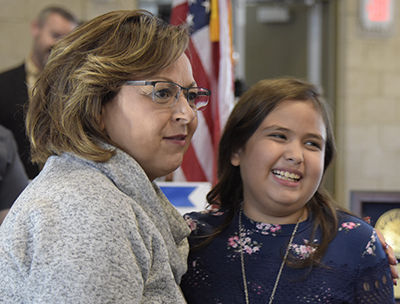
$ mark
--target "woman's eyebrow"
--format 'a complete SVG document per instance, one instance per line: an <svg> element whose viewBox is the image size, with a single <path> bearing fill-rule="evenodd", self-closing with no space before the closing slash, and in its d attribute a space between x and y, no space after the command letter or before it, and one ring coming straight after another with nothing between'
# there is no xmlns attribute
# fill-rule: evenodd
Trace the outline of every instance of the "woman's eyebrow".
<svg viewBox="0 0 400 304"><path fill-rule="evenodd" d="M165 81L175 83L180 85L179 83L178 83L167 77L158 76L160 77L156 77L150 80L151 81ZM193 82L188 85L190 86L185 86L181 85L182 87L188 87L186 88L195 87L197 86L197 84L195 80Z"/></svg>

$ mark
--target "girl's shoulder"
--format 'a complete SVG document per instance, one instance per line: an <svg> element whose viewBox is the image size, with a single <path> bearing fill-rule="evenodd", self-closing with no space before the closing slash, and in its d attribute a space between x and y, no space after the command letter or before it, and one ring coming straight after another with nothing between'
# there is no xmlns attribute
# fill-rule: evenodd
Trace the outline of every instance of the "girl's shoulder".
<svg viewBox="0 0 400 304"><path fill-rule="evenodd" d="M185 220L192 232L192 235L196 235L199 236L208 235L211 233L222 223L226 216L228 210L214 209L207 209L200 212L195 212L187 213L183 216Z"/></svg>
<svg viewBox="0 0 400 304"><path fill-rule="evenodd" d="M381 247L380 243L374 228L369 224L362 219L356 216L342 212L338 212L338 225L337 234L335 238L334 243L338 244L342 244L348 248L364 248L364 252L372 252L370 251Z"/></svg>
<svg viewBox="0 0 400 304"><path fill-rule="evenodd" d="M354 215L342 211L338 211L338 232L342 232L346 233L353 232L357 232L357 234L361 233L365 233L370 236L374 229L371 225L362 219Z"/></svg>

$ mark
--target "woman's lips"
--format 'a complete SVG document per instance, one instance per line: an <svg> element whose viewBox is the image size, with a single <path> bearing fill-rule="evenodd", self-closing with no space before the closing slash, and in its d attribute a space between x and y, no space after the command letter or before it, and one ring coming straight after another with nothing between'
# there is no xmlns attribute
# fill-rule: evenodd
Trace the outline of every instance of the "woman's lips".
<svg viewBox="0 0 400 304"><path fill-rule="evenodd" d="M177 145L183 146L186 145L186 141L187 135L178 134L180 135L176 135L165 137L164 136L164 140L168 140L167 141Z"/></svg>

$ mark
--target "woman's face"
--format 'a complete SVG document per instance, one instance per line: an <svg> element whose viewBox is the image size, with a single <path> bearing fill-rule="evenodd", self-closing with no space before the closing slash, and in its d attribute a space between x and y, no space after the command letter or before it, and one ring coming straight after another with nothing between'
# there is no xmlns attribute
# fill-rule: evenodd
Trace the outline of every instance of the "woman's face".
<svg viewBox="0 0 400 304"><path fill-rule="evenodd" d="M183 92L174 106L170 107L157 104L151 98L152 86L123 86L121 90L113 100L102 107L101 122L101 127L116 145L136 160L144 170L151 181L158 177L166 175L175 170L181 163L198 123L196 110L191 109ZM178 60L149 79L136 79L150 81L170 81L185 87L195 86L191 65L186 55L183 54Z"/></svg>
<svg viewBox="0 0 400 304"><path fill-rule="evenodd" d="M249 218L258 221L277 224L295 223L303 212L303 208L319 187L323 175L326 134L326 127L320 113L313 105L311 101L303 101L290 100L279 103L273 111L268 114L260 126L241 149L230 158L233 166L240 166L240 171L243 183L244 211Z"/></svg>

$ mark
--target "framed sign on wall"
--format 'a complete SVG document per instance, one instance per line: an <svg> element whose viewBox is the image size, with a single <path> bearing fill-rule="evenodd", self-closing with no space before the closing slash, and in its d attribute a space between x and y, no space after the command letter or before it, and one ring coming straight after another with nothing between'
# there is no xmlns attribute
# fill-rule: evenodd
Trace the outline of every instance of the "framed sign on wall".
<svg viewBox="0 0 400 304"><path fill-rule="evenodd" d="M371 225L375 226L375 225L378 220L384 213L393 209L400 208L400 192L394 191L351 191L350 198L350 208L352 212L361 217L371 217Z"/></svg>
<svg viewBox="0 0 400 304"><path fill-rule="evenodd" d="M384 38L389 36L393 33L395 26L395 0L359 0L359 14L360 26L361 34L365 36L380 37Z"/></svg>

